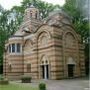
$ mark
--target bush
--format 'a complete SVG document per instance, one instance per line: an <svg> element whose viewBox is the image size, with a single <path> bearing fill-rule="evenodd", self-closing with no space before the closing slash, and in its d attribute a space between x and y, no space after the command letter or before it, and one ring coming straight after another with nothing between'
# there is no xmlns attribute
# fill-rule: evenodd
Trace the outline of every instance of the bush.
<svg viewBox="0 0 90 90"><path fill-rule="evenodd" d="M26 75L22 76L21 81L22 79L22 83L31 83L31 79L33 79L29 76L24 76Z"/></svg>
<svg viewBox="0 0 90 90"><path fill-rule="evenodd" d="M0 80L4 80L4 79L3 75L0 75Z"/></svg>
<svg viewBox="0 0 90 90"><path fill-rule="evenodd" d="M44 83L40 83L39 86L39 90L46 90L46 84Z"/></svg>
<svg viewBox="0 0 90 90"><path fill-rule="evenodd" d="M0 85L8 85L9 83L9 81L7 80L0 80Z"/></svg>
<svg viewBox="0 0 90 90"><path fill-rule="evenodd" d="M9 84L9 83L8 79L7 79L2 76L0 76L0 85L5 85Z"/></svg>

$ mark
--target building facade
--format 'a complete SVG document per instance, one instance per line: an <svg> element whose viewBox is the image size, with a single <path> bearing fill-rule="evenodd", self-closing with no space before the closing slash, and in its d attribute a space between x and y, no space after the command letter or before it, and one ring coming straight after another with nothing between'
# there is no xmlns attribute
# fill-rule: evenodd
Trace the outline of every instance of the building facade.
<svg viewBox="0 0 90 90"><path fill-rule="evenodd" d="M5 49L3 67L4 65L3 70L4 76L8 78L9 79L14 79L12 80L20 79L22 75L28 75L32 77L34 79L61 79L73 77L78 77L83 76L85 75L84 48L83 44L81 43L81 39L79 34L76 33L70 19L66 13L61 11L62 10L58 10L51 12L47 18L43 20L40 20L39 11L39 10L32 5L28 8L25 11L25 13L23 21L19 28L19 29L14 35L9 38L5 45Z"/></svg>

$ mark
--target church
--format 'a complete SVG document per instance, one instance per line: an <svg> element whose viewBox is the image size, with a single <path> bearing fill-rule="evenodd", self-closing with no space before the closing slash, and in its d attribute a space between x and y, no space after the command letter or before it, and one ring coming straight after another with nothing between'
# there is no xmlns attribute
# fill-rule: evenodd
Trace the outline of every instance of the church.
<svg viewBox="0 0 90 90"><path fill-rule="evenodd" d="M75 30L73 26L71 18L63 11L61 10L54 10L54 11L49 13L48 17L44 19L41 19L39 13L39 9L36 8L32 5L25 10L25 14L22 22L19 28L15 33L15 34L10 37L5 43L5 48L3 66L3 73L5 77L11 80L18 80L20 79L22 75L27 75L32 77L32 79L45 79L56 80L68 78L72 78L85 76L85 71L84 50L84 46L81 41L81 38L79 34L75 32Z"/></svg>

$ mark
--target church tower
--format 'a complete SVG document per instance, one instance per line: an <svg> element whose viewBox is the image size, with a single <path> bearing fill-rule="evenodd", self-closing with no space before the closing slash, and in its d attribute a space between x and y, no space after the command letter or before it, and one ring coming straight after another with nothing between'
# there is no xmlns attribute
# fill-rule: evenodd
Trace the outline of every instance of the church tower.
<svg viewBox="0 0 90 90"><path fill-rule="evenodd" d="M21 27L22 31L24 31L28 32L33 33L37 30L38 26L40 26L42 22L41 22L39 14L39 9L38 9L34 7L36 6L32 5L30 6L25 10L25 14L23 20L23 24L22 22ZM24 35L30 34L28 33L24 33Z"/></svg>
<svg viewBox="0 0 90 90"><path fill-rule="evenodd" d="M26 9L25 12L24 21L26 21L34 19L39 20L39 10L37 8L36 9L34 5L32 5Z"/></svg>

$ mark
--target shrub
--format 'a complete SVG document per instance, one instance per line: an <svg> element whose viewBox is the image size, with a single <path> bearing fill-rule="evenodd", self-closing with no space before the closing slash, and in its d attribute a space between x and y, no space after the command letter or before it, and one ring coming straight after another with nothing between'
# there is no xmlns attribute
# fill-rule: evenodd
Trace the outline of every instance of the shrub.
<svg viewBox="0 0 90 90"><path fill-rule="evenodd" d="M21 81L22 79L22 83L31 83L31 79L33 79L29 76L24 76L26 75L22 76Z"/></svg>
<svg viewBox="0 0 90 90"><path fill-rule="evenodd" d="M8 85L9 83L9 81L7 80L0 80L0 85Z"/></svg>
<svg viewBox="0 0 90 90"><path fill-rule="evenodd" d="M4 78L1 74L0 76L0 80L4 80Z"/></svg>
<svg viewBox="0 0 90 90"><path fill-rule="evenodd" d="M44 83L40 83L39 86L39 90L46 90L46 84Z"/></svg>
<svg viewBox="0 0 90 90"><path fill-rule="evenodd" d="M9 83L8 79L7 79L2 76L0 76L0 85L5 85L9 84Z"/></svg>

